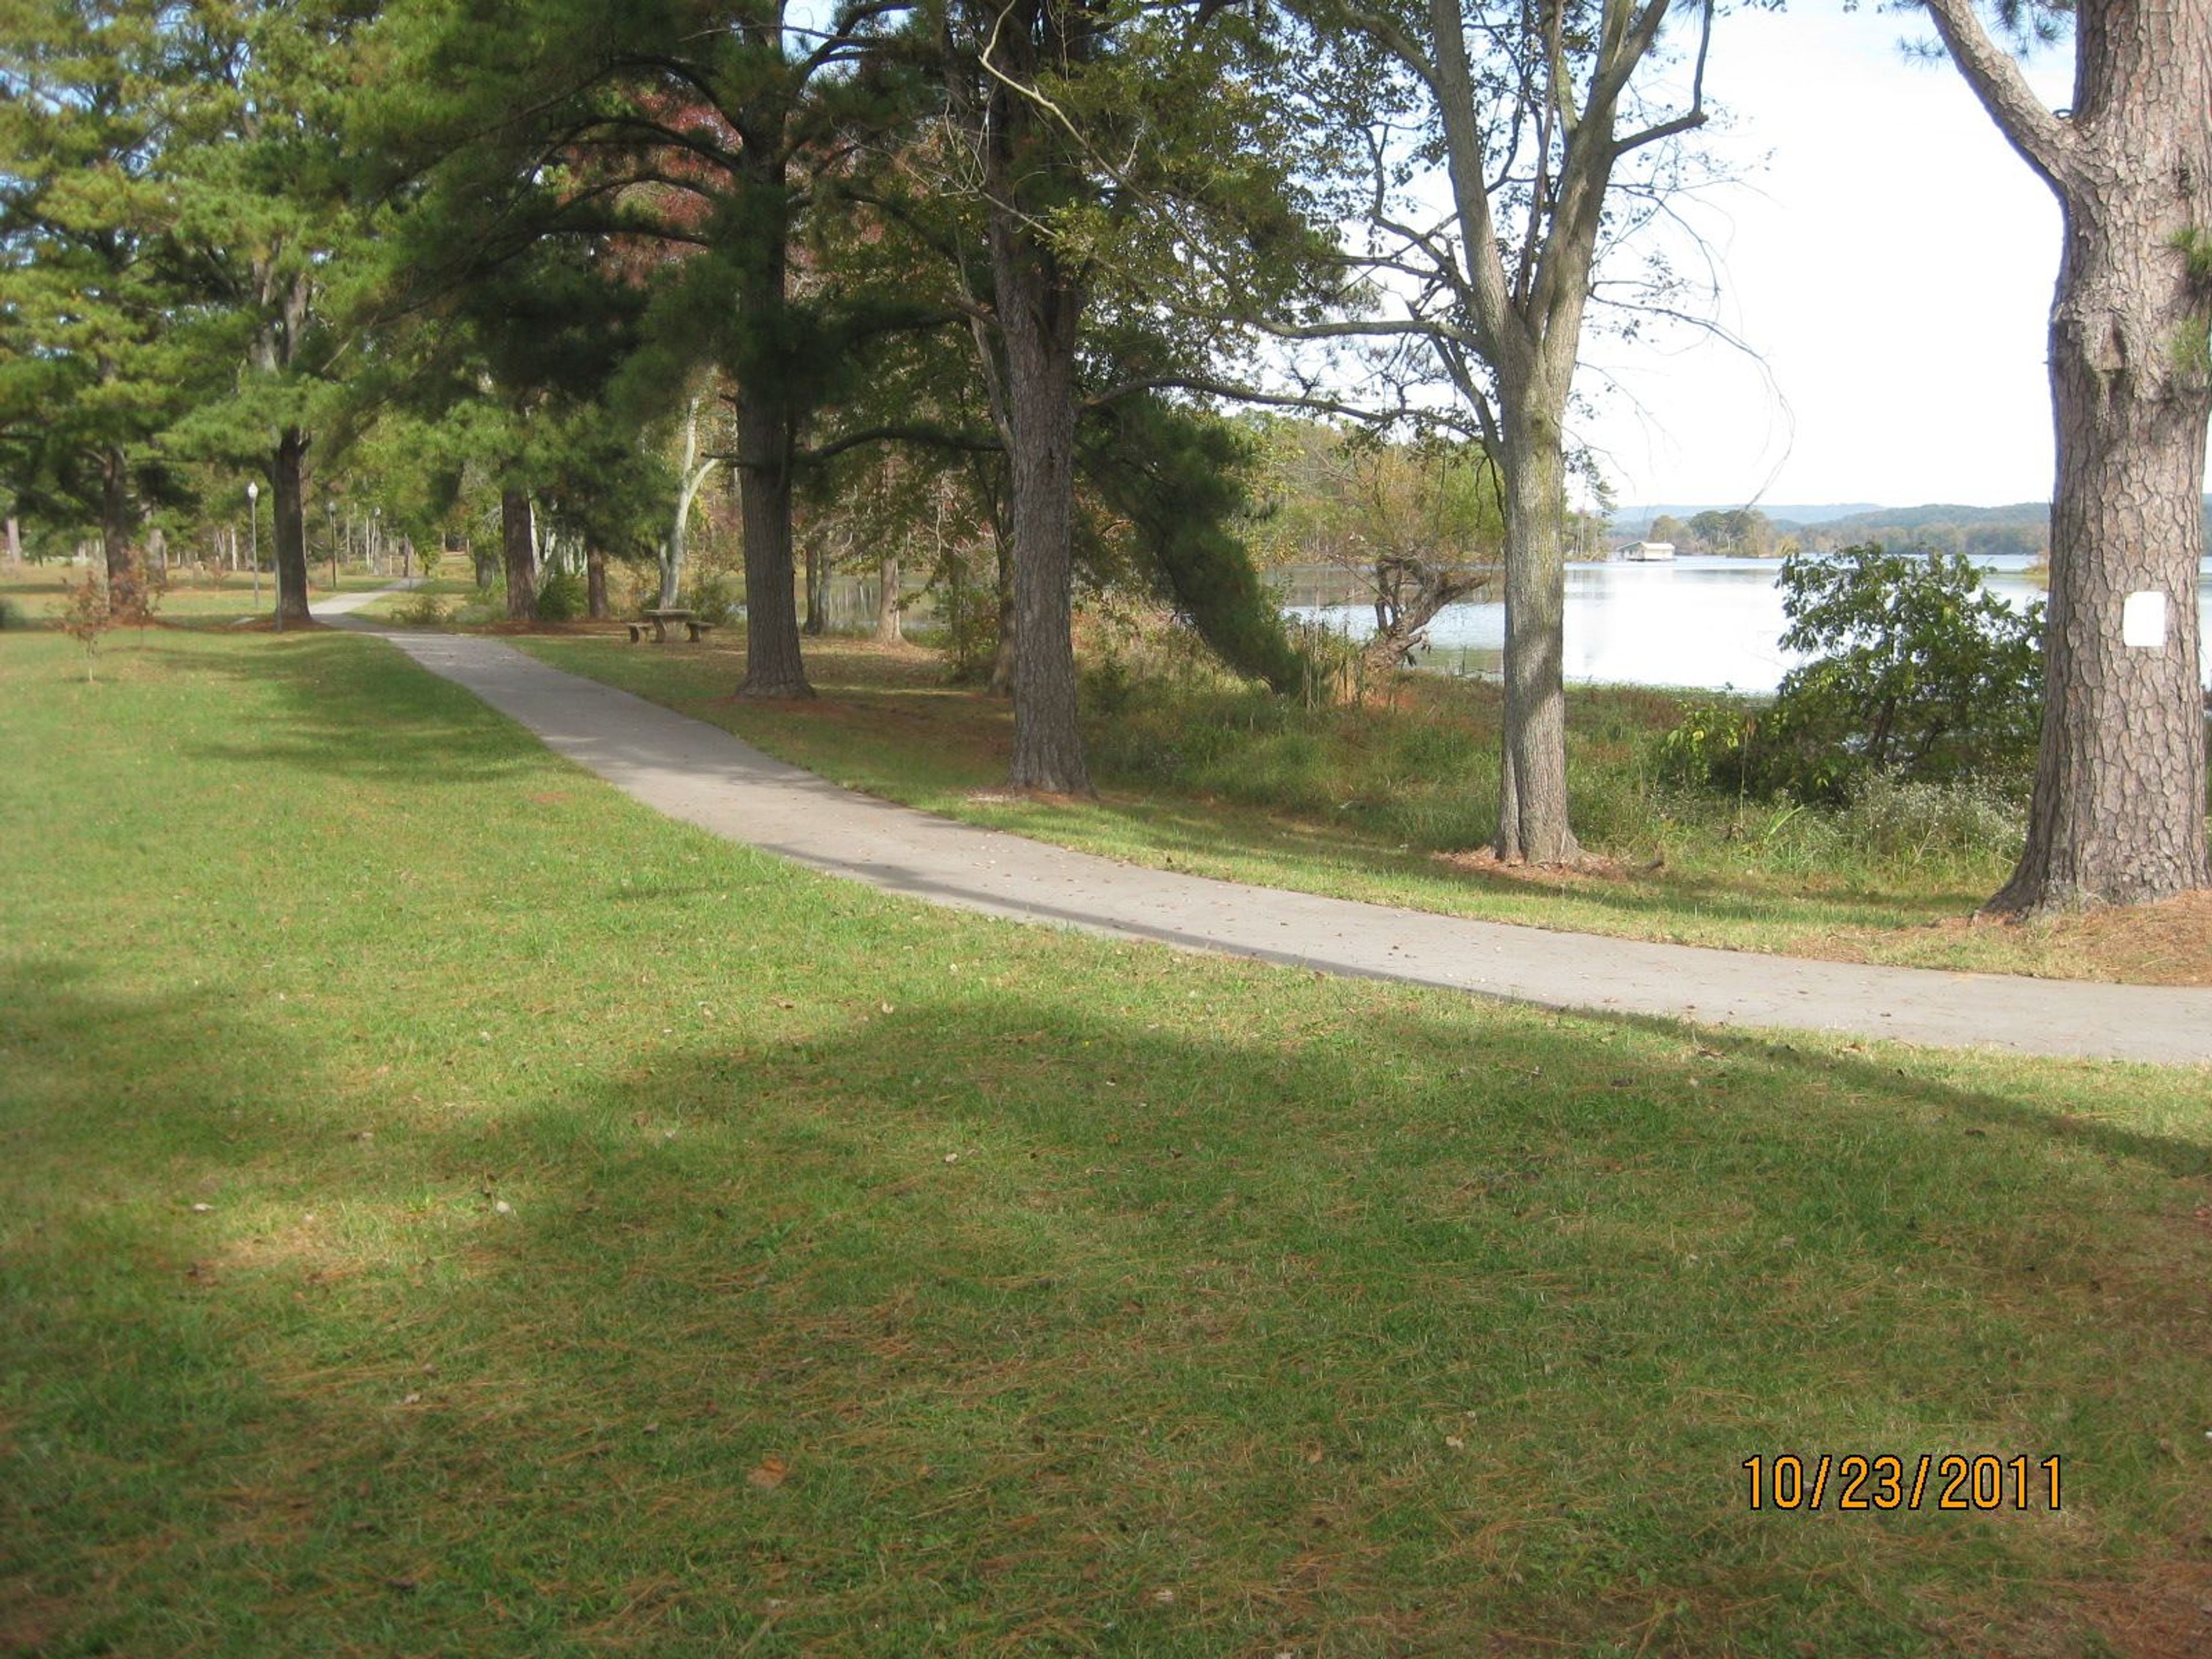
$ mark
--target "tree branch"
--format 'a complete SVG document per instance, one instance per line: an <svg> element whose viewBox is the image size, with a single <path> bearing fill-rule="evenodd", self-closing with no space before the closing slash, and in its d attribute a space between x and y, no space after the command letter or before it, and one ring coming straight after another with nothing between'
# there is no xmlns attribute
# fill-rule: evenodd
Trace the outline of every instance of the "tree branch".
<svg viewBox="0 0 2212 1659"><path fill-rule="evenodd" d="M2000 130L2033 169L2063 198L2069 183L2076 142L2073 127L2044 106L2029 85L2017 62L1992 40L1974 13L1970 0L1923 0L1946 48L1969 86Z"/></svg>
<svg viewBox="0 0 2212 1659"><path fill-rule="evenodd" d="M819 464L853 449L877 442L911 442L952 451L976 453L998 453L1003 447L996 438L987 439L923 425L891 425L869 428L848 434L817 447L794 452L793 461L810 465ZM714 458L734 462L734 457L719 455Z"/></svg>

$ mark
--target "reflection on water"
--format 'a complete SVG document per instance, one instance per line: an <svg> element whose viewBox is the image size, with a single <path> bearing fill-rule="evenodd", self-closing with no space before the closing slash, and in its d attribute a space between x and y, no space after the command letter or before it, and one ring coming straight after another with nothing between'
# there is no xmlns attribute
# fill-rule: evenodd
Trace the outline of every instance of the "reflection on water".
<svg viewBox="0 0 2212 1659"><path fill-rule="evenodd" d="M1670 564L1619 563L1572 564L1567 568L1564 649L1565 678L1571 681L1771 692L1799 659L1778 645L1785 625L1776 561L1683 557ZM1428 629L1429 647L1416 659L1419 667L1455 673L1494 677L1502 667L1504 604L1495 601L1461 604L1442 611ZM1376 625L1371 606L1358 598L1356 580L1334 569L1297 568L1283 574L1286 611L1361 639ZM2030 558L2008 555L1984 562L1990 589L2018 605L2043 595L2024 575ZM2212 610L2212 560L2207 560L2200 586L2200 610ZM2212 687L2212 653L2207 653L2205 680Z"/></svg>

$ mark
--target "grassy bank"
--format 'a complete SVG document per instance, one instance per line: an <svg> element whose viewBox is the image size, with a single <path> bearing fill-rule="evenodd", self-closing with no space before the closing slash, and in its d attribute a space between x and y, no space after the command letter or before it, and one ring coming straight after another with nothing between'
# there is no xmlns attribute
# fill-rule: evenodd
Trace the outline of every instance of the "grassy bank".
<svg viewBox="0 0 2212 1659"><path fill-rule="evenodd" d="M2207 1632L2212 1148L2203 1074L1925 1055L1546 1014L1044 933L927 910L814 878L647 815L370 640L167 633L86 686L63 640L0 637L10 760L0 771L0 1648L55 1655L1085 1652L1129 1654L2180 1655ZM1752 1513L1741 1462L1775 1450L2063 1455L2061 1512Z"/></svg>
<svg viewBox="0 0 2212 1659"><path fill-rule="evenodd" d="M1968 795L1887 789L1842 813L1714 799L1662 787L1648 760L1654 739L1681 717L1681 700L1665 692L1581 688L1570 694L1570 744L1577 827L1599 861L1572 873L1503 870L1461 849L1481 847L1495 819L1496 690L1439 676L1406 677L1394 704L1313 711L1194 672L1092 673L1086 737L1101 798L1096 802L1035 802L1001 795L1012 718L1005 701L945 685L934 656L838 638L809 641L808 662L821 702L768 708L734 702L743 647L631 648L617 636L582 633L516 641L546 660L693 714L838 781L936 811L1134 861L1237 879L1530 925L1744 949L1967 969L2180 983L2212 983L2212 906L2012 927L1976 922L1973 914L2008 872L2016 825L2002 805Z"/></svg>

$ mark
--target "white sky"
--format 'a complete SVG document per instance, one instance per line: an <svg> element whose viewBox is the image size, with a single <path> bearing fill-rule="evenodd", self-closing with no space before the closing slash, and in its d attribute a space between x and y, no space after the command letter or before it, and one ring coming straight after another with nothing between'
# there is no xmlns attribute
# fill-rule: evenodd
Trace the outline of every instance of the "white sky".
<svg viewBox="0 0 2212 1659"><path fill-rule="evenodd" d="M1582 384L1598 404L1578 434L1600 452L1620 502L1995 504L2048 498L2052 467L2045 333L2059 250L2060 220L2054 198L2003 141L1949 63L1908 62L1898 43L1925 25L1869 6L1845 15L1837 0L1805 0L1783 12L1725 15L1717 22L1706 88L1729 114L1706 146L1741 183L1713 188L1689 212L1720 262L1717 319L1764 357L1765 370L1728 347L1677 331L1668 341L1636 346L1590 337L1584 358L1613 374L1622 391L1587 371ZM2031 76L2054 107L2069 101L2070 44L2038 56Z"/></svg>

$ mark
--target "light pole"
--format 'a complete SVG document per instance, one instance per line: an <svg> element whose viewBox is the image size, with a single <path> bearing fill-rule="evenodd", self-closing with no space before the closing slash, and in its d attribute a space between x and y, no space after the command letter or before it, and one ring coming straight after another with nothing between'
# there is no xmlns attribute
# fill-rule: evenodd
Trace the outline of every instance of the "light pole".
<svg viewBox="0 0 2212 1659"><path fill-rule="evenodd" d="M326 495L325 499L326 535L330 547L332 568L332 587L334 592L337 587L339 550L335 525L335 501Z"/></svg>
<svg viewBox="0 0 2212 1659"><path fill-rule="evenodd" d="M256 481L250 480L246 486L249 506L250 559L253 575L254 607L258 613L259 605L260 575L258 551L258 486Z"/></svg>

